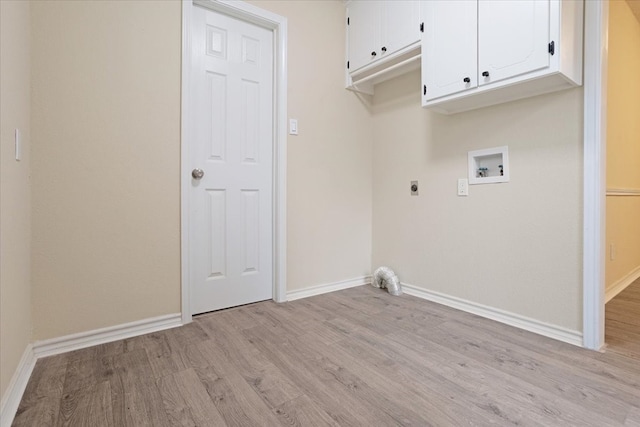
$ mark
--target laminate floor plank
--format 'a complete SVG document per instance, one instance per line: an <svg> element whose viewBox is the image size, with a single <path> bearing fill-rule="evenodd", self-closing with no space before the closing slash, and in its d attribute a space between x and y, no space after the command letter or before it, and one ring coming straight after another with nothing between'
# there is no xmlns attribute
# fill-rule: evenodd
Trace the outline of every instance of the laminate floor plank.
<svg viewBox="0 0 640 427"><path fill-rule="evenodd" d="M393 297L384 290L363 286L280 304L269 301L198 315L189 325L40 359L36 364L14 419L13 426L222 426L458 426L462 425L579 426L640 426L640 279L606 305L607 351L594 352L407 295Z"/></svg>
<svg viewBox="0 0 640 427"><path fill-rule="evenodd" d="M579 421L582 425L605 425L612 420L621 422L630 405L639 401L639 395L620 388L612 388L609 383L598 381L585 381L578 370L567 367L557 368L550 364L546 364L541 358L535 359L530 358L526 350L515 347L507 348L487 342L476 336L470 330L468 335L458 330L456 334L462 335L457 343L445 346L456 354L464 354L469 360L463 363L468 367L479 363L485 375L494 370L492 377L499 378L504 375L502 381L505 385L510 384L516 391L509 394L525 399L530 396L531 403L542 413L553 411L555 417L561 418L557 414L567 415L566 423L575 423ZM421 342L414 336L410 336L412 342ZM443 323L442 328L451 326Z"/></svg>
<svg viewBox="0 0 640 427"><path fill-rule="evenodd" d="M327 426L336 427L341 427L338 423L331 418L323 411L305 394L294 399L284 402L276 408L276 414L281 420L283 425L297 427L323 427Z"/></svg>
<svg viewBox="0 0 640 427"><path fill-rule="evenodd" d="M633 381L630 385L620 381L612 381L611 374L594 376L592 372L570 363L559 361L552 355L543 354L533 351L525 346L514 345L495 336L484 333L466 325L443 323L435 332L435 337L429 336L430 340L446 343L446 346L459 351L463 348L465 353L472 355L488 364L500 367L501 370L507 370L530 381L534 381L555 391L562 392L563 396L572 388L583 386L608 396L612 396L631 404L640 403L640 386L638 382L640 371L636 370L636 375L629 378ZM584 392L574 388L573 393L577 396L585 398ZM627 372L616 372L620 376L627 375ZM447 340L441 340L442 336L447 336Z"/></svg>
<svg viewBox="0 0 640 427"><path fill-rule="evenodd" d="M208 425L225 426L226 424L207 391L194 369L188 369L158 379L158 388L162 397L165 408L172 425L183 426L203 426Z"/></svg>
<svg viewBox="0 0 640 427"><path fill-rule="evenodd" d="M313 360L306 357L301 357L292 345L280 345L273 342L274 338L265 327L257 326L242 332L257 346L273 360L276 365L288 376L291 381L308 395L312 395L323 410L333 419L341 425L357 426L368 425L398 425L398 422L378 408L373 407L367 402L359 401L344 389L358 385L341 383L338 379L327 374L325 370Z"/></svg>
<svg viewBox="0 0 640 427"><path fill-rule="evenodd" d="M399 425L438 425L436 414L442 412L432 404L431 411L425 411L429 405L430 401L418 399L416 395L408 392L406 387L394 383L361 360L338 352L334 348L321 343L313 333L299 337L296 341L296 348L302 356L323 371L321 379L327 382L331 381L361 402L365 402L372 407L377 408L393 420ZM386 395L392 395L396 397L393 402L388 399ZM422 410L418 413L413 407L420 406ZM429 412L429 418L425 414Z"/></svg>
<svg viewBox="0 0 640 427"><path fill-rule="evenodd" d="M60 408L60 397L49 397L45 396L38 399L32 400L30 404L21 406L21 407L17 412L12 425L22 427L40 426L45 427L52 427L57 425L57 420Z"/></svg>
<svg viewBox="0 0 640 427"><path fill-rule="evenodd" d="M206 368L197 370L198 375L221 414L229 426L256 425L279 425L279 421L272 412L267 400L261 397L265 395L260 388L256 387L252 377L249 382L245 376L246 372L237 369L231 358L227 358L220 341L208 340L199 344L202 352L211 356L211 364Z"/></svg>
<svg viewBox="0 0 640 427"><path fill-rule="evenodd" d="M452 351L438 344L409 333L399 333L390 335L383 345L379 345L375 339L364 337L340 344L346 348L350 348L361 354L373 355L377 353L382 356L386 355L396 360L395 366L400 382L404 384L411 384L413 379L417 380L418 387L430 384L438 385L437 389L468 402L467 408L476 407L476 412L469 415L476 417L481 414L486 417L497 415L498 419L492 421L501 424L517 425L521 424L545 426L555 419L570 421L580 420L579 410L568 416L558 411L553 397L546 396L538 388L505 373L498 368L480 362L462 352ZM489 377L500 383L501 387L495 388L487 386L483 380ZM434 378L433 372L440 372ZM553 419L548 417L553 413Z"/></svg>
<svg viewBox="0 0 640 427"><path fill-rule="evenodd" d="M62 396L67 369L68 361L65 355L46 357L38 360L34 368L31 376L28 382L19 407L17 412L19 415L22 411L43 398L51 398L59 400Z"/></svg>
<svg viewBox="0 0 640 427"><path fill-rule="evenodd" d="M155 383L149 383L140 382L130 384L124 393L112 393L112 405L114 424L117 426L138 427L136 426L164 427L168 427L173 425L168 416L163 405L163 400Z"/></svg>
<svg viewBox="0 0 640 427"><path fill-rule="evenodd" d="M82 389L75 389L63 395L60 404L60 410L57 421L57 426L114 426L113 417L113 412L111 408L111 399L110 384L107 380L98 384L88 386Z"/></svg>
<svg viewBox="0 0 640 427"><path fill-rule="evenodd" d="M638 279L617 295L605 305L605 340L608 352L622 355L634 360L636 364L640 365L640 279Z"/></svg>
<svg viewBox="0 0 640 427"><path fill-rule="evenodd" d="M403 364L402 358L395 354L379 353L374 349L362 345L354 340L343 340L330 346L326 354L338 359L344 366L358 376L366 378L374 389L374 393L384 396L394 396L396 404L400 410L404 410L406 403L420 409L420 414L426 414L425 420L416 425L489 425L503 421L493 414L459 403L460 399L456 392L461 391L445 377L420 370L410 372ZM313 340L312 336L305 338Z"/></svg>
<svg viewBox="0 0 640 427"><path fill-rule="evenodd" d="M208 334L211 338L212 344L202 349L202 353L206 354L212 364L217 363L221 360L227 362L242 375L244 379L256 392L270 408L274 408L286 402L302 395L301 391L264 355L256 348L241 334L233 333L233 330L225 321L209 323Z"/></svg>
<svg viewBox="0 0 640 427"><path fill-rule="evenodd" d="M632 427L640 427L640 409L634 408L633 410L629 412L625 421L624 426Z"/></svg>

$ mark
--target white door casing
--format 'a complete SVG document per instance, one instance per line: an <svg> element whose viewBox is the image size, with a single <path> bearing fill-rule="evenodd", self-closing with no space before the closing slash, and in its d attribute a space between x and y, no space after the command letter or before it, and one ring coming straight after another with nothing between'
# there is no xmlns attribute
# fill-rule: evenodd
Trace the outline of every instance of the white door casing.
<svg viewBox="0 0 640 427"><path fill-rule="evenodd" d="M606 206L606 139L607 71L609 16L608 2L586 1L585 5L584 72L584 109L583 132L584 138L583 205L583 347L594 350L601 350L605 344L605 256Z"/></svg>
<svg viewBox="0 0 640 427"><path fill-rule="evenodd" d="M278 302L286 300L286 92L286 64L287 22L285 18L240 1L183 0L182 125L182 221L182 323L190 322L193 313L219 308L201 303L202 296L190 285L203 269L208 279L219 282L239 280L239 291L224 289L219 306L243 304L234 297L246 298L247 292L255 300L271 298ZM240 40L240 62L247 69L256 68L256 59L269 64L266 77L246 74L234 82L235 89L225 87L225 91L240 91L240 96L231 96L230 104L263 104L238 114L232 105L224 105L227 116L223 123L227 125L227 140L238 138L243 144L220 146L220 126L200 129L197 133L190 125L208 109L211 116L222 114L220 101L207 104L206 91L193 90L199 85L192 53L199 42L211 59L221 55L221 37L225 25L209 25L209 46L205 37L198 42L196 32L197 11L200 7L217 12L220 18L231 25L252 29L245 36L227 36ZM224 66L219 62L204 74L204 85L210 91L221 90L221 82L226 79ZM190 147L208 131L210 137L203 155L207 158L206 167L194 165L195 150ZM196 232L198 227L194 217L199 214L202 220L202 210L227 219L225 226L219 221L210 222L205 233ZM260 130L237 124L271 108L271 118L260 121ZM257 55L256 42L265 41L272 45L273 59ZM248 283L262 274L270 287L247 291L241 286L254 286ZM252 137L264 133L272 143L253 152ZM240 168L226 177L223 165L238 156L245 160L236 163ZM224 241L230 243L226 257L209 249ZM200 183L190 177L191 171L198 166L206 173ZM268 96L264 97L257 89L262 78L268 82ZM237 214L228 214L234 204L239 210ZM201 198L194 197L192 190L201 190ZM209 238L203 251L203 233ZM262 210L262 215L252 215L258 210ZM217 164L216 170L207 170Z"/></svg>

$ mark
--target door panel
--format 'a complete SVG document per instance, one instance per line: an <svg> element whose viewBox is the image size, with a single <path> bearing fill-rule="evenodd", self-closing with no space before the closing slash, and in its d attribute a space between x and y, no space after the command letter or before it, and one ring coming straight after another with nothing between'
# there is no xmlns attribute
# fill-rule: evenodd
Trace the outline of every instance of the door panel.
<svg viewBox="0 0 640 427"><path fill-rule="evenodd" d="M549 0L521 0L515 1L493 0L479 0L478 11L479 29L478 33L479 49L479 85L486 84L544 68L549 66L548 44L549 40ZM488 77L483 76L484 71L488 73Z"/></svg>
<svg viewBox="0 0 640 427"><path fill-rule="evenodd" d="M189 246L192 314L239 305L272 298L273 289L272 262L272 227L273 117L272 105L273 97L273 33L265 29L197 6L193 10L192 56L193 60L192 89L193 109L189 146L191 167L204 170L202 179L192 179L189 197L190 215Z"/></svg>
<svg viewBox="0 0 640 427"><path fill-rule="evenodd" d="M477 0L454 1L434 0L424 3L425 28L423 42L422 65L424 84L428 87L424 99L428 101L472 88L477 87ZM465 82L465 78L469 78L469 82Z"/></svg>
<svg viewBox="0 0 640 427"><path fill-rule="evenodd" d="M387 52L394 52L404 48L420 40L420 32L419 28L420 20L420 1L396 0L398 1L385 1L381 3L382 13L381 15L382 35L378 48L383 58L385 53L381 51L382 46L386 47Z"/></svg>
<svg viewBox="0 0 640 427"><path fill-rule="evenodd" d="M374 60L380 57L380 46L378 46L380 38L380 19L379 14L380 2L376 1L353 1L348 4L347 15L349 17L348 34L349 39L348 44L348 53L350 65L350 71L356 70L370 63ZM376 57L370 54L375 51Z"/></svg>

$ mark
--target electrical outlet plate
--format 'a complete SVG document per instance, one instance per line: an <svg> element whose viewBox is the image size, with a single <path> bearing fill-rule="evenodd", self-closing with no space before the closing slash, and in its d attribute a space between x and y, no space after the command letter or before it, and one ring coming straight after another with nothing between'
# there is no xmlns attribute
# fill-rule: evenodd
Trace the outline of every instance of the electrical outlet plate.
<svg viewBox="0 0 640 427"><path fill-rule="evenodd" d="M458 178L457 195L460 196L467 196L469 195L468 180L465 178L460 178L459 180Z"/></svg>

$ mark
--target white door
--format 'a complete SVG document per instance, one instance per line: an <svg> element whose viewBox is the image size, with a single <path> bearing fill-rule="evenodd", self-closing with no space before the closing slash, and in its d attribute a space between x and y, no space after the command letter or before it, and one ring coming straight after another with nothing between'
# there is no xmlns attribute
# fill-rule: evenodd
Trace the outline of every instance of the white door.
<svg viewBox="0 0 640 427"><path fill-rule="evenodd" d="M494 0L479 0L478 7L478 52L479 84L483 85L540 69L548 67L550 62L548 49L550 27L549 0L520 0L516 1Z"/></svg>
<svg viewBox="0 0 640 427"><path fill-rule="evenodd" d="M381 56L380 38L380 4L376 1L353 1L348 4L347 12L347 16L349 20L348 27L348 44L349 70L352 72L370 63Z"/></svg>
<svg viewBox="0 0 640 427"><path fill-rule="evenodd" d="M382 57L389 53L398 51L412 44L420 41L420 2L415 0L398 0L394 1L387 1L381 2L381 33L380 48Z"/></svg>
<svg viewBox="0 0 640 427"><path fill-rule="evenodd" d="M427 101L477 87L477 0L454 1L432 0L423 3L425 22L422 57L423 82L427 90L423 90L423 100Z"/></svg>
<svg viewBox="0 0 640 427"><path fill-rule="evenodd" d="M189 198L189 238L190 288L192 315L271 298L273 290L273 237L272 233L273 151L273 46L272 31L197 6L193 8L192 61L192 122L190 126L189 157L193 170Z"/></svg>

